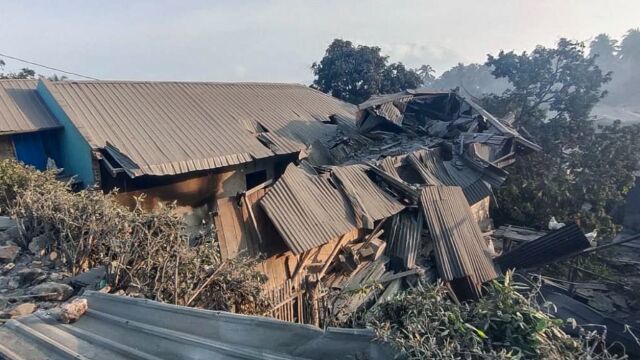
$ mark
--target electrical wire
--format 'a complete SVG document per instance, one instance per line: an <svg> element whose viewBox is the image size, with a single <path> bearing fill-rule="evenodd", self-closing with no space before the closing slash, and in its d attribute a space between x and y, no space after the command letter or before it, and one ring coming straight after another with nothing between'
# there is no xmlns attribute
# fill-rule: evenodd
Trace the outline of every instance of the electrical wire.
<svg viewBox="0 0 640 360"><path fill-rule="evenodd" d="M83 75L78 73L67 71L60 69L41 64L33 62L23 59L0 53L0 57L4 57L32 65L63 73L80 77L92 80L99 80L99 79L92 77Z"/></svg>

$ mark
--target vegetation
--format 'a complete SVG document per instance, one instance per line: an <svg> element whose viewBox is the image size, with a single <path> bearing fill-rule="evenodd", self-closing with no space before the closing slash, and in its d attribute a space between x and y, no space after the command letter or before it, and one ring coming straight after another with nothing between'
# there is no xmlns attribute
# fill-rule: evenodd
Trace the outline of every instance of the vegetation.
<svg viewBox="0 0 640 360"><path fill-rule="evenodd" d="M576 338L571 337L562 330L564 324L575 326L575 322L570 319L565 322L550 315L547 309L537 304L538 285L531 286L512 282L511 274L507 274L503 281L494 281L487 289L487 295L478 301L465 302L461 304L454 303L448 295L448 290L443 286L418 286L396 296L373 310L368 316L367 324L375 328L380 339L391 343L399 352L400 357L410 359L608 359L619 358L609 353L614 349L605 347L605 338L594 332L577 329L580 335Z"/></svg>
<svg viewBox="0 0 640 360"><path fill-rule="evenodd" d="M611 93L603 101L611 105L636 105L640 99L640 73L638 70L640 67L640 29L630 29L620 42L612 38L606 34L598 34L590 44L590 51L589 56L594 58L599 66L606 71L611 71L613 74L613 81L607 86L607 90Z"/></svg>
<svg viewBox="0 0 640 360"><path fill-rule="evenodd" d="M640 126L623 126L620 122L598 127L590 116L592 108L607 95L607 87L620 96L621 91L639 101L640 93L630 86L637 86L640 63L640 30L630 30L619 45L602 33L591 44L591 53L587 55L584 43L561 39L553 49L539 46L530 53L501 52L495 56L489 55L486 64L457 65L435 79L433 67L424 64L419 70L406 70L402 64L386 65L388 59L380 55L379 47L355 46L351 42L336 39L329 47L324 58L312 66L316 79L313 86L352 103L359 103L376 94L390 93L423 84L438 88L458 88L477 97L489 111L500 117L514 115L513 125L543 147L543 151L522 159L510 168L508 182L497 194L500 206L496 215L496 221L545 227L551 216L563 221L576 221L587 231L598 229L599 237L608 238L620 229L612 215L634 183L633 173L640 160ZM610 81L615 74L620 74L619 80ZM394 72L387 70L395 67L402 70ZM625 77L624 86L616 83Z"/></svg>
<svg viewBox="0 0 640 360"><path fill-rule="evenodd" d="M503 219L530 225L545 226L551 216L561 219L575 221L588 231L598 229L600 236L611 237L618 229L610 215L633 184L633 173L640 159L637 137L640 133L640 126L622 126L620 121L608 126L596 126L590 116L590 112L597 102L607 94L602 87L611 79L611 74L603 72L597 65L594 57L585 56L584 44L561 39L555 48L538 47L533 52L520 54L500 52L497 56L489 56L487 64L495 77L508 79L511 87L502 94L486 97L483 104L497 116L515 115L514 126L527 131L543 148L542 152L533 154L510 168L510 176L505 187L498 191L499 203L504 205L499 212Z"/></svg>
<svg viewBox="0 0 640 360"><path fill-rule="evenodd" d="M48 251L59 254L60 264L76 274L96 266L106 266L109 276L109 284L115 290L123 289L158 301L217 310L228 310L243 313L260 314L269 309L269 303L261 295L262 284L266 281L263 275L254 269L255 259L240 257L222 262L217 244L214 240L212 232L204 233L194 242L185 231L184 221L173 213L173 204L153 212L141 211L142 198L137 199L138 205L133 209L126 208L115 201L114 194L104 194L100 191L89 189L74 193L70 191L69 186L56 180L54 174L39 172L10 160L3 160L0 164L0 188L3 207L19 220L22 226L23 248L36 236L45 236L49 241Z"/></svg>
<svg viewBox="0 0 640 360"><path fill-rule="evenodd" d="M393 93L410 88L415 88L421 85L423 76L429 76L428 69L423 69L421 76L416 70L407 69L402 63L394 63L388 64L388 57L381 55L381 48L360 45L354 46L352 42L339 39L335 39L328 47L325 55L319 63L313 63L312 68L315 78L312 86L335 97L354 104L358 104L365 101L373 95ZM427 70L426 75L423 70Z"/></svg>
<svg viewBox="0 0 640 360"><path fill-rule="evenodd" d="M31 79L35 78L35 71L31 69L27 68L23 68L17 73L6 73L0 72L0 79ZM4 61L0 58L0 71L6 65Z"/></svg>

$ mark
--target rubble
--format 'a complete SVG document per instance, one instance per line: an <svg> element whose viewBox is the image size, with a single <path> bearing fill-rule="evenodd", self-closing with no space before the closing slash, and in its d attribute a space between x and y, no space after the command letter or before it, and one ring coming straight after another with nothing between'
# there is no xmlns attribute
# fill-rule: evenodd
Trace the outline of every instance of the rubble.
<svg viewBox="0 0 640 360"><path fill-rule="evenodd" d="M41 300L54 301L64 301L68 299L73 293L73 289L71 286L64 284L52 282L45 282L47 283L40 284L29 289L28 294L33 296L33 297Z"/></svg>
<svg viewBox="0 0 640 360"><path fill-rule="evenodd" d="M16 317L30 314L34 312L37 308L37 305L34 303L24 303L19 305L18 305L9 311L9 315L12 317Z"/></svg>
<svg viewBox="0 0 640 360"><path fill-rule="evenodd" d="M0 216L0 231L5 231L8 229L13 227L17 227L17 222L13 219L7 216Z"/></svg>
<svg viewBox="0 0 640 360"><path fill-rule="evenodd" d="M356 126L327 141L316 141L297 163L287 165L279 179L265 182L227 201L217 201L218 211L233 209L233 219L218 220L218 237L238 237L250 251L268 250L270 258L257 266L277 284L263 314L318 326L352 324L357 316L372 310L393 298L395 294L419 284L431 284L441 280L454 301L481 298L486 284L508 270L538 267L576 253L588 247L589 243L577 225L571 224L550 232L513 226L494 229L488 208L496 202L492 192L507 179L506 167L514 162L519 155L539 150L537 146L469 100L454 92L417 90L373 98L360 106ZM54 248L55 240L41 235L32 238L26 252L17 247L19 233L13 221L0 218L0 226L7 229L0 238L8 244L0 247L0 260L5 262L0 279L1 297L12 300L12 305L0 302L4 309L11 306L27 313L32 307L53 308L48 314L66 324L76 322L87 310L87 299L76 298L65 304L60 303L83 291L101 289L135 297L147 296L138 282L113 290L108 281L107 270L100 258L88 265L79 263L73 277L59 269L59 261L67 255L64 249ZM593 298L594 307L619 309L630 305L622 298L603 299L599 289L581 287L575 291L580 296ZM158 281L176 281L170 286L159 286L157 292L171 294L179 288L177 270L184 258L167 257L176 269L175 279ZM184 304L195 306L191 301L210 284L206 279ZM241 251L223 251L223 262L231 259ZM212 278L215 273L212 267L205 275ZM274 137L263 132L264 141ZM20 301L39 301L35 303L15 304ZM108 301L98 295L95 301ZM202 298L214 296L212 291ZM137 314L125 314L133 319ZM199 261L194 266L201 270Z"/></svg>
<svg viewBox="0 0 640 360"><path fill-rule="evenodd" d="M59 307L49 312L54 317L59 321L65 324L69 324L74 322L78 320L81 316L85 314L88 309L88 303L86 298L76 298L71 301L64 303Z"/></svg>
<svg viewBox="0 0 640 360"><path fill-rule="evenodd" d="M16 258L19 254L21 250L20 247L14 244L12 244L8 245L0 246L0 263L12 263Z"/></svg>
<svg viewBox="0 0 640 360"><path fill-rule="evenodd" d="M43 256L46 252L49 247L51 242L47 235L41 235L33 238L29 243L28 248L30 252L34 255L39 256Z"/></svg>

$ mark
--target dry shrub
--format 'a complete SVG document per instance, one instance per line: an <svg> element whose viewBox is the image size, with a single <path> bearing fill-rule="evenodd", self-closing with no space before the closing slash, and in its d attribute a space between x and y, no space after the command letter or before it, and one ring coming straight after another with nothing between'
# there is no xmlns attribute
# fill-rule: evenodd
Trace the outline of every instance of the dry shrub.
<svg viewBox="0 0 640 360"><path fill-rule="evenodd" d="M26 186L27 182L33 179L34 169L21 165L16 161L12 159L0 160L0 215L9 215L10 209L15 200L17 192Z"/></svg>
<svg viewBox="0 0 640 360"><path fill-rule="evenodd" d="M142 211L143 197L136 199L137 206L132 210L118 203L113 195L90 189L71 193L69 186L56 180L53 174L34 171L14 163L5 166L19 174L19 185L4 187L12 189L14 199L11 203L11 213L20 221L23 231L24 247L32 237L43 235L51 239L51 249L61 253L61 262L76 274L96 266L105 265L108 271L110 284L114 290L124 289L158 301L218 310L228 310L251 314L265 312L270 304L262 297L261 290L266 278L255 270L255 259L242 257L222 262L213 230L202 234L195 245L191 245L183 219L173 213L174 205L165 206L153 212Z"/></svg>

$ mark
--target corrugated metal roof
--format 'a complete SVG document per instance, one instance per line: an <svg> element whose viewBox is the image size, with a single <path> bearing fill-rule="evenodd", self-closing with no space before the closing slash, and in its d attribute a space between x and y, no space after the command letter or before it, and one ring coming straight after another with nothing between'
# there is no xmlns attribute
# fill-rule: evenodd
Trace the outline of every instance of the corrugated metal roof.
<svg viewBox="0 0 640 360"><path fill-rule="evenodd" d="M535 151L542 151L542 148L538 145L528 140L521 135L514 129L508 126L488 112L483 108L470 99L462 96L458 94L459 97L465 101L476 111L480 114L503 135L512 135L516 139L523 145Z"/></svg>
<svg viewBox="0 0 640 360"><path fill-rule="evenodd" d="M421 246L421 238L423 219L422 215L418 212L407 209L397 214L389 221L385 225L385 233L384 235L388 242L386 249L386 254L401 258L406 269L412 269L415 265L416 258Z"/></svg>
<svg viewBox="0 0 640 360"><path fill-rule="evenodd" d="M322 177L309 175L303 170L291 164L282 176L259 202L267 215L291 250L298 254L326 243L331 240L341 236L356 228L354 216L348 202L328 180Z"/></svg>
<svg viewBox="0 0 640 360"><path fill-rule="evenodd" d="M53 117L37 94L35 90L37 80L26 80L10 79L8 80L0 80L0 134L24 133L60 127L58 123Z"/></svg>
<svg viewBox="0 0 640 360"><path fill-rule="evenodd" d="M446 186L427 186L422 190L421 199L421 204L424 216L434 243L437 267L441 277L447 281L463 279L469 279L477 291L482 283L498 277L491 259L485 251L486 246L480 229L472 214L469 206L460 187Z"/></svg>
<svg viewBox="0 0 640 360"><path fill-rule="evenodd" d="M400 202L380 188L370 179L366 173L367 166L362 165L351 165L347 166L337 166L332 168L332 174L338 181L342 189L349 198L356 213L363 212L361 215L376 221L389 217L399 212L405 208ZM371 220L370 225L373 225Z"/></svg>
<svg viewBox="0 0 640 360"><path fill-rule="evenodd" d="M56 321L44 311L9 321L0 328L0 358L34 360L83 359L108 360L131 359L329 359L350 359L354 358L385 359L392 357L391 349L380 342L374 342L374 332L364 329L342 329L330 328L323 330L308 325L296 324L258 316L250 316L171 305L142 299L111 295L89 291L82 295L88 299L88 311L74 324L63 324Z"/></svg>
<svg viewBox="0 0 640 360"><path fill-rule="evenodd" d="M108 143L122 155L117 160L134 167L127 169L130 175L169 175L228 166L271 156L276 153L294 152L300 150L298 144L310 145L313 141L335 134L336 125L329 124L331 115L338 114L342 117L353 118L355 107L306 86L294 84L238 83L157 82L91 81L70 81L54 82L44 81L45 85L78 129L93 148L104 148ZM267 138L279 146L274 153L255 137L262 131L268 131ZM284 138L292 140L285 143Z"/></svg>
<svg viewBox="0 0 640 360"><path fill-rule="evenodd" d="M536 267L546 264L555 260L589 247L590 243L580 228L575 223L571 223L561 228L536 239L525 243L515 249L500 256L495 259L496 262L503 270Z"/></svg>

